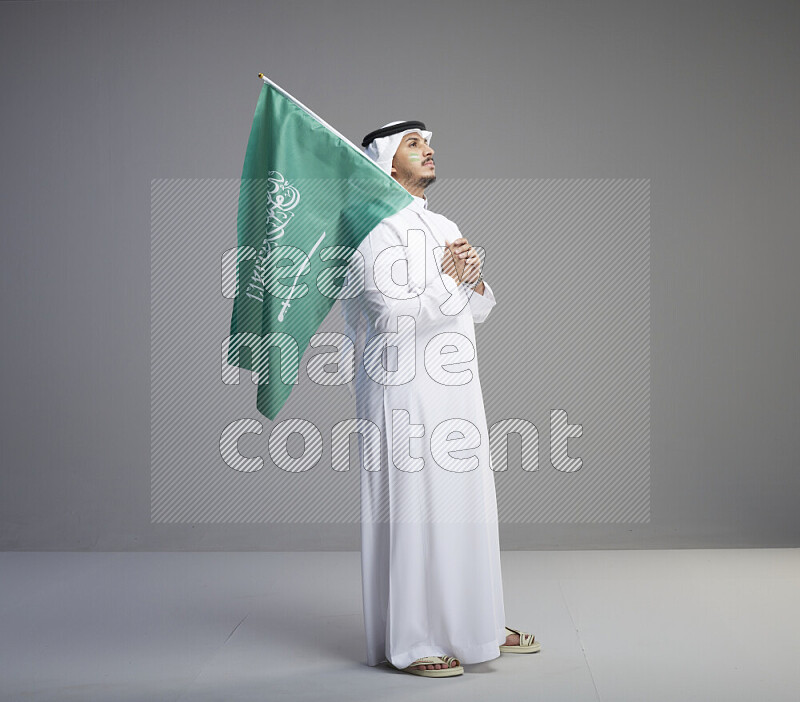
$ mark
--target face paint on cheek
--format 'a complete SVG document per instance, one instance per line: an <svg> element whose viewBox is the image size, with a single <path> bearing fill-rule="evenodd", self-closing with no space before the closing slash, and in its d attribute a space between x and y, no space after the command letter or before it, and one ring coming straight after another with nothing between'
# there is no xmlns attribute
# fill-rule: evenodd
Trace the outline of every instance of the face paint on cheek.
<svg viewBox="0 0 800 702"><path fill-rule="evenodd" d="M420 161L421 159L419 155L415 154L410 154L409 157L409 161Z"/></svg>

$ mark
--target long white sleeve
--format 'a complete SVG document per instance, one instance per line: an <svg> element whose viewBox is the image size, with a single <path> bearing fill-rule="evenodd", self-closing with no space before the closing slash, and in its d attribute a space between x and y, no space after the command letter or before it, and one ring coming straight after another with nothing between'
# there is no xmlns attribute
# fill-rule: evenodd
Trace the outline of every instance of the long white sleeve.
<svg viewBox="0 0 800 702"><path fill-rule="evenodd" d="M473 290L468 290L464 291L468 298L471 311L474 323L480 323L484 322L495 305L496 301L494 294L488 283L484 280L484 291L483 295Z"/></svg>

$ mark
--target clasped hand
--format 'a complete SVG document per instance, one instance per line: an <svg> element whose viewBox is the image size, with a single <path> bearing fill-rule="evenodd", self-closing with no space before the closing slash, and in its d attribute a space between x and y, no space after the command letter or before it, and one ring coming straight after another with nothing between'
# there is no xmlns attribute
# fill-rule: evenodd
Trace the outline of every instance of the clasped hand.
<svg viewBox="0 0 800 702"><path fill-rule="evenodd" d="M460 237L452 243L444 239L448 250L443 252L441 267L444 272L452 277L457 283L464 282L471 283L478 279L480 274L481 262L477 252L469 243L466 238Z"/></svg>

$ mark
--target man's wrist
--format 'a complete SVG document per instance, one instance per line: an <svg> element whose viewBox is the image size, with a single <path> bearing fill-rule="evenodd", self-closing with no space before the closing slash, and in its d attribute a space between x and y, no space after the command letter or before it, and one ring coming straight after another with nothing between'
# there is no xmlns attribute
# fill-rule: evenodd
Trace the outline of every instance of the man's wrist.
<svg viewBox="0 0 800 702"><path fill-rule="evenodd" d="M485 285L483 279L480 279L477 284L473 283L469 283L463 280L456 286L466 291L467 290L474 292L480 295L484 295Z"/></svg>
<svg viewBox="0 0 800 702"><path fill-rule="evenodd" d="M477 280L473 282L463 281L464 285L476 291L482 292L484 287L483 282L483 273L481 272Z"/></svg>

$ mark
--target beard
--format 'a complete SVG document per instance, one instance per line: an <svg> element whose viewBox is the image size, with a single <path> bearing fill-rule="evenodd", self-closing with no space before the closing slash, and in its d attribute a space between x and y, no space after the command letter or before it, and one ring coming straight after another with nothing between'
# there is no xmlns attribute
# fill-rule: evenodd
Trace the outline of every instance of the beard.
<svg viewBox="0 0 800 702"><path fill-rule="evenodd" d="M427 176L421 176L416 179L415 185L424 189L435 182L436 178L435 174Z"/></svg>
<svg viewBox="0 0 800 702"><path fill-rule="evenodd" d="M406 168L401 170L398 167L398 173L393 177L405 187L419 188L424 189L436 181L436 174L414 174L410 168Z"/></svg>

